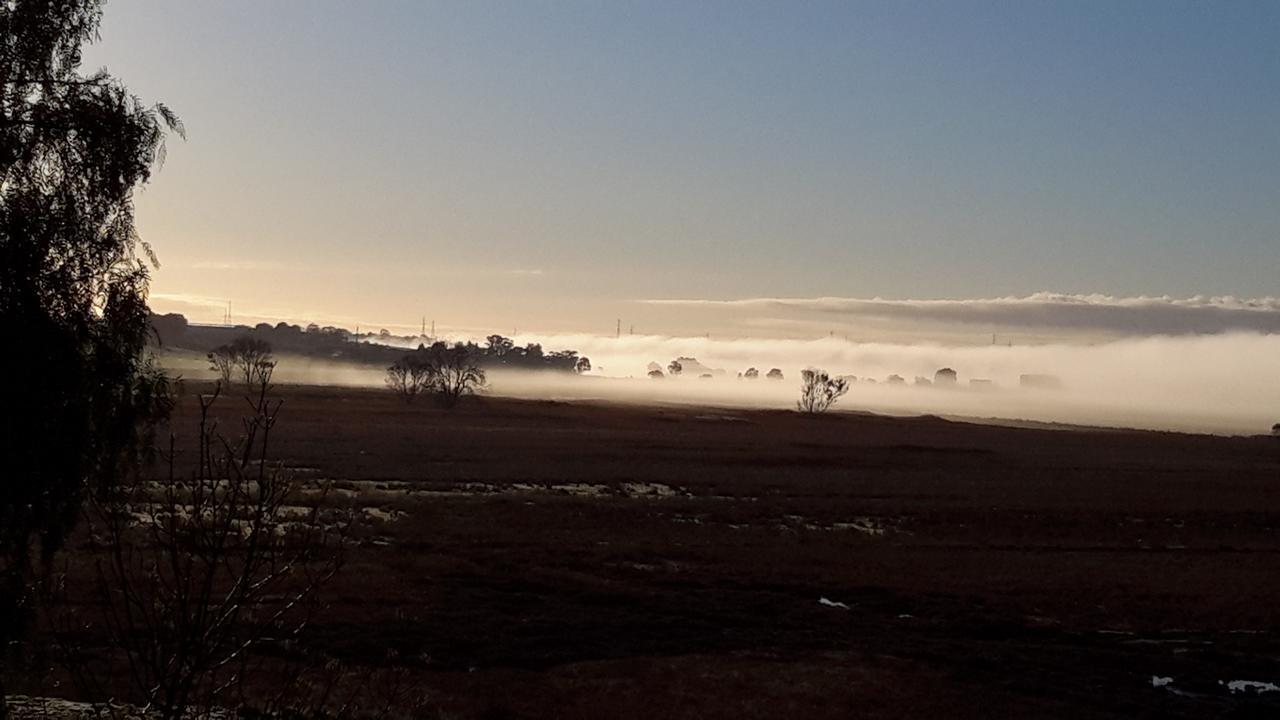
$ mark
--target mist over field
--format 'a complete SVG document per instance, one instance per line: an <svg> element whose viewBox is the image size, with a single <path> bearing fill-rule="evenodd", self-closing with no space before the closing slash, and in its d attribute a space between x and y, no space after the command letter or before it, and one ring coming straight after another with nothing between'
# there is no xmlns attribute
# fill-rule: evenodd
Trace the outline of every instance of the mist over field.
<svg viewBox="0 0 1280 720"><path fill-rule="evenodd" d="M1262 434L1280 419L1280 387L1272 379L1280 358L1280 335L1241 332L1213 335L1158 336L1082 344L951 346L939 344L857 343L834 337L814 340L685 338L635 335L617 338L586 334L515 335L516 344L539 343L546 349L573 348L591 359L594 369L587 376L494 369L489 372L489 394L536 399L587 400L783 409L795 407L800 370L811 366L858 379L836 408L903 414L928 414L1231 434ZM286 383L383 387L384 367L283 355L275 378ZM714 376L701 379L702 369L687 369L680 377L648 378L651 361L665 368L676 357L693 357ZM210 377L202 358L171 355L166 362L187 377ZM916 377L932 380L937 369L949 366L959 374L959 382L951 388L913 385ZM1061 387L1024 387L1019 380L1024 374L1053 376ZM768 380L763 376L773 367L783 370L784 380ZM751 366L762 376L755 380L737 377ZM905 379L900 386L885 382L892 373Z"/></svg>

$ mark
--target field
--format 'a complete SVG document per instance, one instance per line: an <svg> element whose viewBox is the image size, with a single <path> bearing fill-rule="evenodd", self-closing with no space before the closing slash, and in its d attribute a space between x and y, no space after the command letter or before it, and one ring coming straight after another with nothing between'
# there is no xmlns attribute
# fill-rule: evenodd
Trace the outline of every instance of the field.
<svg viewBox="0 0 1280 720"><path fill-rule="evenodd" d="M427 694L433 715L458 718L1027 717L1273 717L1280 713L1280 693L1232 682L1280 683L1280 440L1137 432L1034 429L845 413L809 417L789 412L527 401L480 397L451 412L372 390L287 386L271 454L298 474L334 481L340 499L364 508L371 527L326 595L329 605L304 640L353 665L402 667ZM175 433L193 435L196 384L190 384L172 423ZM242 403L222 402L223 426L233 423Z"/></svg>

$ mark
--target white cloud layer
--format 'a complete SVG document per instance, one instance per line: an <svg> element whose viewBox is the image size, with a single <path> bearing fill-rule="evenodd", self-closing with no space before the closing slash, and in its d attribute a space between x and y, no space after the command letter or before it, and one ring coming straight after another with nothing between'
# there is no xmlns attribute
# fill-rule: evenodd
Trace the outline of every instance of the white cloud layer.
<svg viewBox="0 0 1280 720"><path fill-rule="evenodd" d="M810 298L758 298L734 300L699 300L693 299L643 300L650 305L723 310L752 313L752 321L822 317L846 321L873 320L940 325L959 325L1125 335L1171 335L1217 333L1238 330L1272 333L1280 332L1280 298L1268 297L1250 299L1228 296L1176 298L1165 296L1118 297L1105 295L1079 295L1042 292L1023 297L1004 297L984 299L905 299L824 297Z"/></svg>

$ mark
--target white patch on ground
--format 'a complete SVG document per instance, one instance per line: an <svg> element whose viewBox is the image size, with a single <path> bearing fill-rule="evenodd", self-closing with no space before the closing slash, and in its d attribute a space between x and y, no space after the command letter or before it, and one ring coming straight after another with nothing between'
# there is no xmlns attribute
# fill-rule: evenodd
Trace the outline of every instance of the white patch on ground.
<svg viewBox="0 0 1280 720"><path fill-rule="evenodd" d="M820 605L828 607L846 610L850 610L850 606L845 603L831 600L825 597L820 597L818 601Z"/></svg>
<svg viewBox="0 0 1280 720"><path fill-rule="evenodd" d="M1270 682L1243 680L1235 680L1224 683L1232 693L1248 692L1252 691L1257 693L1280 692L1280 686ZM1221 685L1223 681L1219 681Z"/></svg>
<svg viewBox="0 0 1280 720"><path fill-rule="evenodd" d="M103 718L111 718L115 720L152 720L160 716L132 706L100 703L94 704L71 701L57 698L35 697L15 695L2 699L10 716L18 720L85 720ZM202 717L211 720L229 720L234 714L222 709L214 708L205 711L193 712L192 717Z"/></svg>
<svg viewBox="0 0 1280 720"><path fill-rule="evenodd" d="M376 507L365 507L361 509L366 518L383 522L391 522L401 519L407 515L406 511L396 510L387 510Z"/></svg>
<svg viewBox="0 0 1280 720"><path fill-rule="evenodd" d="M1152 687L1157 688L1162 688L1169 685L1173 682L1173 678L1168 676L1152 676L1151 681Z"/></svg>

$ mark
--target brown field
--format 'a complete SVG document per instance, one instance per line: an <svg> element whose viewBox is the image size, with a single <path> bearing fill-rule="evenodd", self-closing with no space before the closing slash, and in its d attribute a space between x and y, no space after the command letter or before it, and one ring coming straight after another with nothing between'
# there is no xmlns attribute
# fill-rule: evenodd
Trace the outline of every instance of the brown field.
<svg viewBox="0 0 1280 720"><path fill-rule="evenodd" d="M1139 432L1045 430L848 414L809 417L787 412L595 405L476 398L450 413L426 404L407 406L385 392L297 386L278 389L285 402L272 451L295 472L336 481L340 499L378 510L305 641L352 665L401 666L428 695L432 715L457 718L1280 717L1280 693L1232 692L1223 682L1280 680L1280 441ZM175 432L193 434L193 385L174 419ZM223 425L234 421L239 401L222 401ZM1155 688L1152 676L1174 678Z"/></svg>

